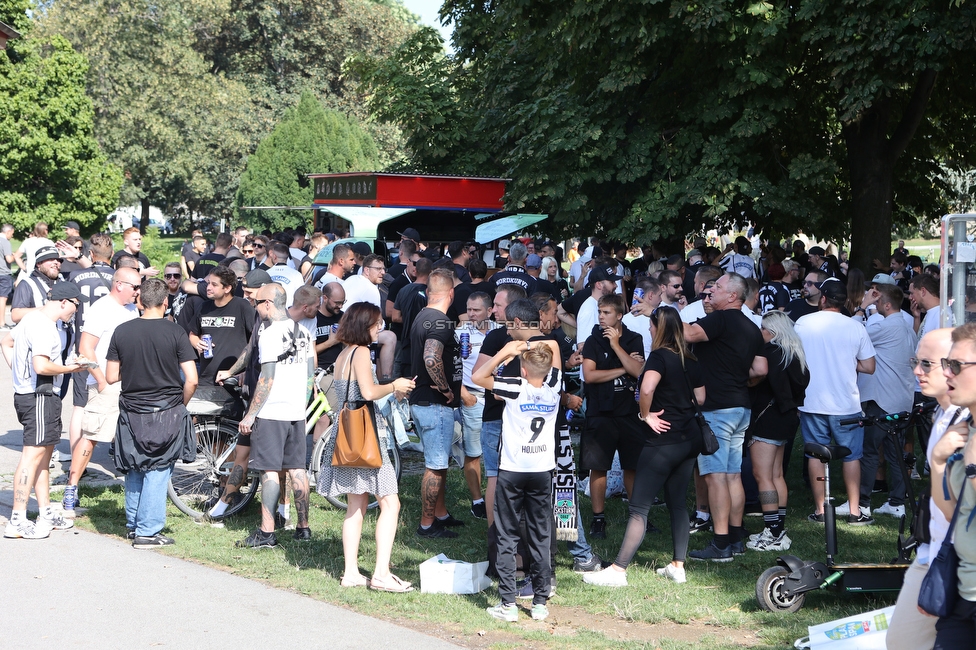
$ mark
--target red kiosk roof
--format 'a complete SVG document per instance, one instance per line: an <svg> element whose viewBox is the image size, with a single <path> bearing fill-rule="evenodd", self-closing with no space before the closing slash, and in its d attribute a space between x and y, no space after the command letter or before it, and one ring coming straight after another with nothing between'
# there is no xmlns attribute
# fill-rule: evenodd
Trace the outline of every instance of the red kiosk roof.
<svg viewBox="0 0 976 650"><path fill-rule="evenodd" d="M461 211L500 212L504 209L503 200L507 179L470 177L351 172L335 174L308 174L314 185L314 205L340 205Z"/></svg>

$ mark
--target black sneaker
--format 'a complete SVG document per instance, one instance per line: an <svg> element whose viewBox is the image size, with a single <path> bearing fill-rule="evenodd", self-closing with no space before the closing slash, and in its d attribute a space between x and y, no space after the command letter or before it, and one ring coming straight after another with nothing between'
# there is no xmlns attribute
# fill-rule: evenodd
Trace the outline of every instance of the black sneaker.
<svg viewBox="0 0 976 650"><path fill-rule="evenodd" d="M606 523L605 518L593 518L588 534L590 538L597 539L606 539Z"/></svg>
<svg viewBox="0 0 976 650"><path fill-rule="evenodd" d="M464 522L455 518L449 513L444 519L436 519L442 526L450 528L455 527L460 527L465 525Z"/></svg>
<svg viewBox="0 0 976 650"><path fill-rule="evenodd" d="M132 545L134 549L150 549L173 545L176 542L172 539L161 534L157 533L156 535L150 536L135 536Z"/></svg>
<svg viewBox="0 0 976 650"><path fill-rule="evenodd" d="M573 572L578 573L585 573L599 571L603 569L602 560L596 553L592 553L588 561L580 561L578 558L574 560L573 568Z"/></svg>
<svg viewBox="0 0 976 650"><path fill-rule="evenodd" d="M472 504L470 512L472 516L478 519L487 520L487 515L486 504L483 500L481 503L476 504Z"/></svg>
<svg viewBox="0 0 976 650"><path fill-rule="evenodd" d="M719 549L713 540L705 549L689 552L687 557L697 560L710 560L714 562L719 562L725 563L733 561L733 554L731 545L723 549Z"/></svg>
<svg viewBox="0 0 976 650"><path fill-rule="evenodd" d="M742 540L735 542L731 542L730 546L733 555L744 555L746 552L745 544Z"/></svg>
<svg viewBox="0 0 976 650"><path fill-rule="evenodd" d="M272 548L277 546L277 539L274 532L266 533L257 528L248 537L243 540L236 542L235 546L239 548Z"/></svg>
<svg viewBox="0 0 976 650"><path fill-rule="evenodd" d="M429 528L425 529L420 525L415 533L419 536L425 538L454 538L458 537L458 533L447 529L439 520L435 519L433 524Z"/></svg>
<svg viewBox="0 0 976 650"><path fill-rule="evenodd" d="M860 512L858 515L850 514L847 518L847 524L854 526L860 526L871 525L875 523L875 520L869 515Z"/></svg>
<svg viewBox="0 0 976 650"><path fill-rule="evenodd" d="M823 524L824 522L824 513L817 514L812 512L807 518L809 522Z"/></svg>
<svg viewBox="0 0 976 650"><path fill-rule="evenodd" d="M877 493L887 493L889 490L887 482L884 480L879 480L875 479L872 490L872 494Z"/></svg>
<svg viewBox="0 0 976 650"><path fill-rule="evenodd" d="M312 539L312 535L311 531L309 527L296 527L293 538L298 541L308 541Z"/></svg>
<svg viewBox="0 0 976 650"><path fill-rule="evenodd" d="M655 497L654 501L652 502L651 506L662 506L666 505L665 501L663 500L659 497Z"/></svg>
<svg viewBox="0 0 976 650"><path fill-rule="evenodd" d="M648 519L646 523L645 533L650 534L656 534L662 531Z"/></svg>
<svg viewBox="0 0 976 650"><path fill-rule="evenodd" d="M284 517L278 512L276 511L274 515L274 526L276 530L280 529L284 529L288 525L289 519Z"/></svg>
<svg viewBox="0 0 976 650"><path fill-rule="evenodd" d="M135 540L136 536L135 531L131 529L127 529L126 539L130 541Z"/></svg>
<svg viewBox="0 0 976 650"><path fill-rule="evenodd" d="M696 515L696 518L690 521L690 528L689 533L693 534L699 531L705 531L712 530L713 524L711 518L707 519L707 520L699 518Z"/></svg>

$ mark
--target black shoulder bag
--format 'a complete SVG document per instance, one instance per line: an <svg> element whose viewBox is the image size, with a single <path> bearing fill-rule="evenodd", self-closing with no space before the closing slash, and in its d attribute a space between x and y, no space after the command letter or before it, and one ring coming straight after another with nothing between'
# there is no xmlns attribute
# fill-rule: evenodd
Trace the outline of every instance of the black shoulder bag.
<svg viewBox="0 0 976 650"><path fill-rule="evenodd" d="M931 560L929 569L922 582L918 599L918 607L931 615L942 618L951 615L959 598L957 574L959 560L953 544L953 534L968 480L964 478L952 519L937 556ZM948 499L948 483L949 465L947 464L943 481L943 488Z"/></svg>
<svg viewBox="0 0 976 650"><path fill-rule="evenodd" d="M717 439L703 415L694 393L694 390L691 384L687 369L682 359L683 372L685 379L691 398L692 403L695 408L695 417L700 427L702 436L703 448L701 455L711 455L717 452L719 448L719 444Z"/></svg>

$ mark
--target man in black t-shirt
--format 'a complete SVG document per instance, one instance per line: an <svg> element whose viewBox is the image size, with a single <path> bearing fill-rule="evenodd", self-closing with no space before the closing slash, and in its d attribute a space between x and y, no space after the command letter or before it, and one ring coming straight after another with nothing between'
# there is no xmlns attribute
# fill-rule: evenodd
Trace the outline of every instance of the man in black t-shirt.
<svg viewBox="0 0 976 650"><path fill-rule="evenodd" d="M449 514L445 504L446 478L454 435L454 409L460 405L460 392L463 370L459 347L454 336L454 322L446 315L453 299L453 273L439 269L432 272L428 280L428 305L418 315L410 332L413 370L416 376L416 386L410 395L411 413L424 447L425 470L421 484L422 512L417 534L422 537L437 538L452 538L458 535L448 528L464 524Z"/></svg>
<svg viewBox="0 0 976 650"><path fill-rule="evenodd" d="M602 539L606 537L604 512L607 472L611 467L614 455L618 453L628 495L632 490L637 461L643 444L638 418L638 404L635 399L636 381L643 367L643 340L640 334L631 331L621 322L626 309L623 296L609 293L598 300L598 324L594 326L582 349L582 366L586 395L586 426L581 437L581 468L589 471L591 500L593 519L589 533L592 537Z"/></svg>
<svg viewBox="0 0 976 650"><path fill-rule="evenodd" d="M769 312L775 310L785 311L790 301L790 293L782 281L785 275L785 270L781 264L777 263L770 265L767 272L769 279L762 287L759 292L759 300L760 314L764 315Z"/></svg>
<svg viewBox="0 0 976 650"><path fill-rule="evenodd" d="M168 479L183 448L194 448L192 423L185 407L193 394L197 383L195 354L183 332L178 326L164 318L167 290L165 283L153 277L142 282L140 301L144 310L143 317L120 324L116 329L106 355L106 378L110 384L121 380L120 414L115 443L115 463L125 474L126 505L135 500L135 508L126 507L126 525L134 548L155 548L174 544L174 540L161 534L165 521Z"/></svg>
<svg viewBox="0 0 976 650"><path fill-rule="evenodd" d="M528 255L525 245L519 242L512 243L509 253L509 263L503 270L494 274L488 281L493 293L497 291L500 286L507 284L514 284L523 289L528 296L536 291L536 279L527 273L524 266Z"/></svg>
<svg viewBox="0 0 976 650"><path fill-rule="evenodd" d="M722 562L731 562L734 553L744 553L744 537L748 535L742 526L745 498L741 478L741 466L744 436L749 424L751 403L747 385L750 379L764 377L767 371L766 359L761 355L764 343L760 330L741 310L747 287L745 279L736 273L728 273L718 279L705 299L711 303L713 311L693 324L684 323L684 334L687 341L695 344L694 350L703 372L707 398L700 408L719 442L719 450L713 455L699 457L699 471L708 486L708 499L715 537L706 549L689 553L690 558Z"/></svg>
<svg viewBox="0 0 976 650"><path fill-rule="evenodd" d="M827 279L827 274L821 271L812 271L806 275L802 285L801 294L801 298L791 301L787 306L785 311L795 323L801 317L819 311L820 293L818 287L820 283Z"/></svg>
<svg viewBox="0 0 976 650"><path fill-rule="evenodd" d="M216 238L213 252L203 255L199 258L191 275L193 278L200 279L206 278L226 257L232 241L231 235L227 233L220 233Z"/></svg>
<svg viewBox="0 0 976 650"><path fill-rule="evenodd" d="M119 258L127 255L135 258L138 262L140 275L144 277L155 277L159 273L158 269L152 267L148 257L141 251L142 245L142 236L138 227L132 227L127 229L123 233L123 248L114 254L111 261L113 266L118 268L117 262Z"/></svg>
<svg viewBox="0 0 976 650"><path fill-rule="evenodd" d="M248 343L255 321L255 310L245 299L233 296L233 291L237 284L237 278L234 272L225 267L218 267L207 278L207 300L202 304L191 325L189 337L191 345L200 353L200 385L214 386L216 371L229 369ZM209 352L201 337L205 335L211 335L211 346Z"/></svg>

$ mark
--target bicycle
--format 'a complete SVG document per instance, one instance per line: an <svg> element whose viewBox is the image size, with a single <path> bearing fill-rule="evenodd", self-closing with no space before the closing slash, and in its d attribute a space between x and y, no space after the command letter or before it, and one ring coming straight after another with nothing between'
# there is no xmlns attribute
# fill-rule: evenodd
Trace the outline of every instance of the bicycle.
<svg viewBox="0 0 976 650"><path fill-rule="evenodd" d="M196 444L196 458L190 463L176 462L167 489L168 497L180 511L199 520L220 498L227 480L234 465L233 458L237 446L239 415L228 410L225 401L216 399L212 401L200 400L191 414L195 416L194 433ZM238 492L239 498L233 499L220 519L241 512L250 504L259 488L258 472L247 471ZM236 378L228 378L222 385L239 406L241 394Z"/></svg>

